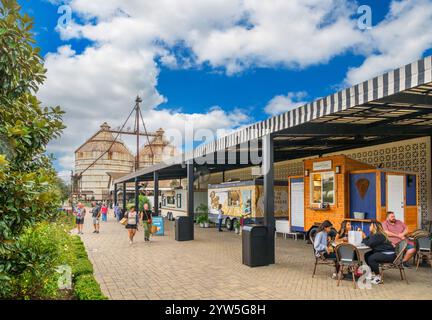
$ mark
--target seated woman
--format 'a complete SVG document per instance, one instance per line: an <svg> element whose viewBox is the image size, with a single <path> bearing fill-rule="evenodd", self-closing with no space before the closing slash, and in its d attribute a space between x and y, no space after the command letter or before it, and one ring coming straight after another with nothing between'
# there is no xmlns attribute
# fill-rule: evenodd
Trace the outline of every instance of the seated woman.
<svg viewBox="0 0 432 320"><path fill-rule="evenodd" d="M350 221L344 220L341 225L341 229L339 231L336 235L335 240L336 243L348 242L348 237L349 231L353 231L352 225ZM364 238L366 237L364 233L361 229L362 228L357 228L356 231L361 231L362 233L362 237Z"/></svg>
<svg viewBox="0 0 432 320"><path fill-rule="evenodd" d="M394 261L396 257L395 250L393 246L387 236L380 222L372 222L370 225L370 235L364 238L363 243L373 249L365 254L365 260L367 265L371 268L372 274L372 284L377 284L381 283L381 279L379 267L379 263L386 263Z"/></svg>
<svg viewBox="0 0 432 320"><path fill-rule="evenodd" d="M343 242L348 242L348 235L349 231L352 231L352 226L350 221L346 221L346 220L342 222L341 227L339 231L336 235L335 241L338 243Z"/></svg>
<svg viewBox="0 0 432 320"><path fill-rule="evenodd" d="M333 248L329 243L329 233L332 227L332 223L326 219L319 227L315 236L314 243L313 243L315 251L317 257L323 257L330 260L336 260L336 256L334 252ZM336 272L332 276L332 278L337 278L338 266L336 266Z"/></svg>

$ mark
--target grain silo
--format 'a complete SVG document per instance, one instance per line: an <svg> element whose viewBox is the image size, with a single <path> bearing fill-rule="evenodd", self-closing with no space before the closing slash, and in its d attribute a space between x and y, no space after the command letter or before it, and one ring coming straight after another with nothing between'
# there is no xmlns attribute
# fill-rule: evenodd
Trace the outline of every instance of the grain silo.
<svg viewBox="0 0 432 320"><path fill-rule="evenodd" d="M177 155L177 151L176 147L170 144L170 142L165 139L164 135L165 131L161 128L156 131L149 144L144 145L140 150L139 155L140 164L139 164L141 168L162 162L169 158Z"/></svg>
<svg viewBox="0 0 432 320"><path fill-rule="evenodd" d="M75 151L75 172L80 178L78 182L81 196L89 200L106 200L108 197L108 186L110 178L107 172L129 173L134 170L134 156L122 141L116 139L110 131L110 127L106 122L101 125L100 130L89 139Z"/></svg>

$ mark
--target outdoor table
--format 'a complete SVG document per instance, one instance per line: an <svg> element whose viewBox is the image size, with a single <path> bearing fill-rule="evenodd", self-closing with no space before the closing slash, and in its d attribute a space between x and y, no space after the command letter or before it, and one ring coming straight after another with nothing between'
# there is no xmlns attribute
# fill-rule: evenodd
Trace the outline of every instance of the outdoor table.
<svg viewBox="0 0 432 320"><path fill-rule="evenodd" d="M362 244L356 245L355 246L358 250L360 255L359 259L363 262L365 262L364 257L365 253L371 250L371 248L370 247L365 245L366 244L360 243Z"/></svg>
<svg viewBox="0 0 432 320"><path fill-rule="evenodd" d="M361 243L357 245L353 245L358 249L360 255L359 259L363 262L365 262L364 259L364 254L367 252L371 250L371 248L362 243ZM339 243L332 242L331 245L335 248L338 244Z"/></svg>

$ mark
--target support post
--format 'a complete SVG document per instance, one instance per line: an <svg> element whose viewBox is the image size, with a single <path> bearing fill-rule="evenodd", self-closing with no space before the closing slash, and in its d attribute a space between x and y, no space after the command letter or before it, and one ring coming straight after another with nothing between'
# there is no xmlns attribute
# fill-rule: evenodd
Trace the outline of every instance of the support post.
<svg viewBox="0 0 432 320"><path fill-rule="evenodd" d="M135 194L134 192L135 198L135 208L136 212L139 212L139 187L138 178L136 177L134 182L135 184Z"/></svg>
<svg viewBox="0 0 432 320"><path fill-rule="evenodd" d="M195 239L194 238L194 230L193 226L194 214L194 169L193 160L187 163L187 179L188 183L187 202L187 213L190 220L191 230L191 240Z"/></svg>
<svg viewBox="0 0 432 320"><path fill-rule="evenodd" d="M118 192L117 188L117 184L114 184L114 198L113 196L114 200L114 206L117 206L118 202L117 192Z"/></svg>
<svg viewBox="0 0 432 320"><path fill-rule="evenodd" d="M126 191L127 193L126 186L126 182L124 182L123 185L123 191L122 198L123 204L122 202L123 207L123 211L126 212Z"/></svg>
<svg viewBox="0 0 432 320"><path fill-rule="evenodd" d="M159 181L158 172L156 171L154 171L154 209L155 215L159 215Z"/></svg>
<svg viewBox="0 0 432 320"><path fill-rule="evenodd" d="M274 206L274 144L273 135L269 134L264 136L263 135L262 153L262 168L264 179L263 183L264 197L264 223L267 228L268 239L267 248L268 260L269 264L275 264L275 229Z"/></svg>

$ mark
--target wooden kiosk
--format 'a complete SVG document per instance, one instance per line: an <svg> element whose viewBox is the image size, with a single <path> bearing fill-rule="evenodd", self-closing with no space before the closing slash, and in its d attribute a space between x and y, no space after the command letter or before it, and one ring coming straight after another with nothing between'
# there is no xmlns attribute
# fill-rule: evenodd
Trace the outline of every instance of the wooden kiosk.
<svg viewBox="0 0 432 320"><path fill-rule="evenodd" d="M355 228L360 227L368 234L369 223L373 220L385 221L387 211L393 211L398 219L405 222L411 231L417 228L418 222L418 181L417 174L382 170L369 165L349 158L343 155L333 156L304 160L304 176L295 176L289 177L289 213L291 229L298 232L309 232L325 220L330 220L336 229L340 228L341 223L345 220L350 220Z"/></svg>

